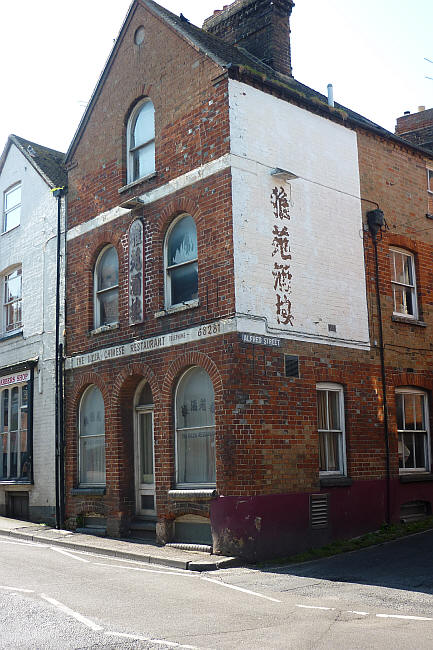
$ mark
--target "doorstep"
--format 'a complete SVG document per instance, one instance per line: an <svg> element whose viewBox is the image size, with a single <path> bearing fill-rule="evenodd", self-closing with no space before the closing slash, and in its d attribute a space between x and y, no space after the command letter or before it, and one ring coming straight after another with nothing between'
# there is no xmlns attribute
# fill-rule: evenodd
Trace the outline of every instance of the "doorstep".
<svg viewBox="0 0 433 650"><path fill-rule="evenodd" d="M193 571L211 571L240 565L239 558L213 555L209 553L175 548L168 546L159 546L153 542L146 540L138 540L103 538L90 534L55 529L45 525L11 519L6 517L0 517L0 535L8 535L15 538L59 546L72 550L92 553L175 568Z"/></svg>

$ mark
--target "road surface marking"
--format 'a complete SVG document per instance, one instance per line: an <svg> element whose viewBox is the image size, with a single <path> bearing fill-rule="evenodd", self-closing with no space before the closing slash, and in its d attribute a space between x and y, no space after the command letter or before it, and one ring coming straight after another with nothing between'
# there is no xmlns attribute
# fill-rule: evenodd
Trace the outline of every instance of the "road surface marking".
<svg viewBox="0 0 433 650"><path fill-rule="evenodd" d="M79 561L86 563L90 563L90 560L85 559L80 557L78 557L62 549L53 546L49 547L54 551L67 556L76 560Z"/></svg>
<svg viewBox="0 0 433 650"><path fill-rule="evenodd" d="M62 611L66 614L74 618L90 628L95 631L99 631L103 630L103 627L96 624L94 622L78 613L72 610L68 607L58 601L43 594L40 594L43 599L52 604Z"/></svg>
<svg viewBox="0 0 433 650"><path fill-rule="evenodd" d="M317 606L313 606L303 605L297 604L296 607L301 608L309 609L322 610L335 611L335 608L329 607Z"/></svg>
<svg viewBox="0 0 433 650"><path fill-rule="evenodd" d="M175 573L171 571L160 570L143 568L124 566L120 566L113 564L94 562L94 565L107 567L120 569L124 570L128 570L154 573L168 575L176 575L185 577L197 577L186 573Z"/></svg>
<svg viewBox="0 0 433 650"><path fill-rule="evenodd" d="M0 585L0 589L8 590L13 591L27 593L34 593L34 590L27 589L14 587Z"/></svg>
<svg viewBox="0 0 433 650"><path fill-rule="evenodd" d="M383 618L401 619L406 620L410 620L429 621L433 621L433 618L405 615L396 615L380 614L376 614L376 617Z"/></svg>
<svg viewBox="0 0 433 650"><path fill-rule="evenodd" d="M233 585L217 580L209 578L200 578L203 580L222 586L258 597L274 602L281 603L282 601L276 599L271 597L260 594L256 592L252 591Z"/></svg>
<svg viewBox="0 0 433 650"><path fill-rule="evenodd" d="M367 616L370 614L367 612L352 610L344 610L344 613L349 613L363 616Z"/></svg>
<svg viewBox="0 0 433 650"><path fill-rule="evenodd" d="M103 632L106 635L114 636L136 640L151 642L155 644L164 645L177 648L192 650L199 650L196 646L187 645L183 645L175 642L170 642L165 640L155 639L148 637L123 633L119 633L107 631Z"/></svg>
<svg viewBox="0 0 433 650"><path fill-rule="evenodd" d="M6 544L23 545L28 546L32 546L36 547L39 546L43 548L47 548L47 545L44 545L38 542L31 542L24 540L18 540L2 539L1 538L0 543Z"/></svg>

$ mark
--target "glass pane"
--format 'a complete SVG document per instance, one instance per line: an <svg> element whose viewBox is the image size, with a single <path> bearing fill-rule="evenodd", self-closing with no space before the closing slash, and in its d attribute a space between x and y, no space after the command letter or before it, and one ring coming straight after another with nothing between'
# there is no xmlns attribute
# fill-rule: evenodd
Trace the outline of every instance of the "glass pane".
<svg viewBox="0 0 433 650"><path fill-rule="evenodd" d="M197 237L196 228L194 220L191 216L186 216L176 223L169 237L167 254L168 266L181 264L197 258Z"/></svg>
<svg viewBox="0 0 433 650"><path fill-rule="evenodd" d="M80 482L84 484L105 484L105 436L88 438L81 438L80 443Z"/></svg>
<svg viewBox="0 0 433 650"><path fill-rule="evenodd" d="M22 310L21 301L19 301L8 304L5 309L6 317L6 332L12 331L17 328L21 326L21 322Z"/></svg>
<svg viewBox="0 0 433 650"><path fill-rule="evenodd" d="M22 430L20 436L20 441L21 463L21 478L30 478L30 462L28 446L28 439L26 430Z"/></svg>
<svg viewBox="0 0 433 650"><path fill-rule="evenodd" d="M425 434L415 434L414 437L415 451L416 467L422 469L426 469L426 438Z"/></svg>
<svg viewBox="0 0 433 650"><path fill-rule="evenodd" d="M5 223L4 230L6 231L10 230L14 228L20 224L21 207L20 205L15 208L7 213L5 216Z"/></svg>
<svg viewBox="0 0 433 650"><path fill-rule="evenodd" d="M169 270L171 282L171 305L176 305L198 298L198 266L197 261L183 266Z"/></svg>
<svg viewBox="0 0 433 650"><path fill-rule="evenodd" d="M21 400L22 408L27 407L28 403L28 388L27 384L26 384L22 386L21 391Z"/></svg>
<svg viewBox="0 0 433 650"><path fill-rule="evenodd" d="M414 315L413 300L412 289L406 288L399 286L395 285L393 286L394 302L394 308L395 312L402 314L409 315Z"/></svg>
<svg viewBox="0 0 433 650"><path fill-rule="evenodd" d="M107 291L98 295L99 306L100 312L100 320L99 324L100 326L112 323L116 323L118 320L118 288L111 290Z"/></svg>
<svg viewBox="0 0 433 650"><path fill-rule="evenodd" d="M396 394L396 410L397 426L398 430L403 430L404 428L404 423L403 402L404 402L402 394Z"/></svg>
<svg viewBox="0 0 433 650"><path fill-rule="evenodd" d="M403 256L403 271L404 283L406 284L413 285L413 277L412 262L412 258L409 256Z"/></svg>
<svg viewBox="0 0 433 650"><path fill-rule="evenodd" d="M7 478L7 453L8 435L9 434L5 433L0 435L0 478Z"/></svg>
<svg viewBox="0 0 433 650"><path fill-rule="evenodd" d="M329 427L330 430L340 430L341 426L340 425L339 398L340 396L338 392L334 391L328 391L328 397Z"/></svg>
<svg viewBox="0 0 433 650"><path fill-rule="evenodd" d="M19 395L18 387L14 387L11 392L11 421L10 425L11 427L11 431L18 431L18 417Z"/></svg>
<svg viewBox="0 0 433 650"><path fill-rule="evenodd" d="M18 431L11 431L10 436L10 469L9 478L18 478L17 469L18 447Z"/></svg>
<svg viewBox="0 0 433 650"><path fill-rule="evenodd" d="M326 471L327 469L326 456L326 433L321 432L320 434L319 432L319 471Z"/></svg>
<svg viewBox="0 0 433 650"><path fill-rule="evenodd" d="M131 147L134 148L155 138L154 115L154 105L149 101L143 104L135 120L135 123L133 127L131 142Z"/></svg>
<svg viewBox="0 0 433 650"><path fill-rule="evenodd" d="M404 467L409 469L415 467L415 462L414 453L415 449L414 442L414 434L402 434L402 445L401 454L403 458L404 462Z"/></svg>
<svg viewBox="0 0 433 650"><path fill-rule="evenodd" d="M410 394L404 394L405 416L405 425L404 430L415 430L415 409L414 411L415 401L414 396Z"/></svg>
<svg viewBox="0 0 433 650"><path fill-rule="evenodd" d="M8 421L9 405L9 393L8 389L1 392L1 401L0 432L4 432L8 431L8 425L9 419Z"/></svg>
<svg viewBox="0 0 433 650"><path fill-rule="evenodd" d="M176 414L177 418L176 423L177 428L187 428L194 427L213 426L215 422L214 391L212 383L210 378L206 371L200 368L194 368L188 371L180 381L176 396Z"/></svg>
<svg viewBox="0 0 433 650"><path fill-rule="evenodd" d="M339 443L340 437L340 433L327 433L328 453L328 471L338 471L341 469L340 464Z"/></svg>
<svg viewBox="0 0 433 650"><path fill-rule="evenodd" d="M153 404L153 398L151 389L149 384L147 382L142 389L139 396L137 403L137 406L141 406L140 405L144 406L148 405Z"/></svg>
<svg viewBox="0 0 433 650"><path fill-rule="evenodd" d="M327 396L326 391L319 390L317 393L318 422L318 428L322 430L328 428L327 423Z"/></svg>
<svg viewBox="0 0 433 650"><path fill-rule="evenodd" d="M151 484L154 482L153 471L153 442L152 419L152 414L150 413L140 414L140 461L141 465L140 472L140 479L142 484Z"/></svg>
<svg viewBox="0 0 433 650"><path fill-rule="evenodd" d="M133 180L136 180L150 174L155 171L155 142L153 141L133 152Z"/></svg>
<svg viewBox="0 0 433 650"><path fill-rule="evenodd" d="M182 483L215 483L215 434L214 430L196 430L192 431L184 431L178 432L177 444L178 462L178 480Z"/></svg>
<svg viewBox="0 0 433 650"><path fill-rule="evenodd" d="M116 249L113 247L109 247L103 254L99 261L97 271L97 291L117 286L118 284L118 258Z"/></svg>
<svg viewBox="0 0 433 650"><path fill-rule="evenodd" d="M5 302L9 302L20 299L22 296L22 280L21 269L18 269L6 277L6 289Z"/></svg>
<svg viewBox="0 0 433 650"><path fill-rule="evenodd" d="M414 405L415 427L418 430L425 430L424 409L424 395L413 395Z"/></svg>
<svg viewBox="0 0 433 650"><path fill-rule="evenodd" d="M7 211L21 203L21 184L6 193L5 198L5 210Z"/></svg>
<svg viewBox="0 0 433 650"><path fill-rule="evenodd" d="M103 435L105 434L105 426L104 403L102 395L100 391L96 386L93 386L87 390L82 399L80 407L80 436Z"/></svg>

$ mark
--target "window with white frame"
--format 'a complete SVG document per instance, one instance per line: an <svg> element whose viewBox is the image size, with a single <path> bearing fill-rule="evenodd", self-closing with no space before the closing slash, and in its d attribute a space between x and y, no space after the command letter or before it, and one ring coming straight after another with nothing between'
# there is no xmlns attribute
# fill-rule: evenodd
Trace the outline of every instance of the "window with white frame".
<svg viewBox="0 0 433 650"><path fill-rule="evenodd" d="M151 174L155 171L155 113L153 104L148 98L138 104L131 116L128 123L127 134L128 158L127 168L128 170L127 178L129 183L133 182Z"/></svg>
<svg viewBox="0 0 433 650"><path fill-rule="evenodd" d="M410 253L406 251L398 249L390 249L391 273L391 280L393 296L393 308L394 314L405 317L417 318L418 314L417 306L416 287L414 256Z"/></svg>
<svg viewBox="0 0 433 650"><path fill-rule="evenodd" d="M427 179L428 201L428 212L429 214L433 214L433 169L427 169Z"/></svg>
<svg viewBox="0 0 433 650"><path fill-rule="evenodd" d="M344 395L342 385L330 383L319 383L317 386L317 407L318 423L319 445L319 468L320 474L346 474L345 439Z"/></svg>
<svg viewBox="0 0 433 650"><path fill-rule="evenodd" d="M80 401L79 414L79 482L81 486L104 486L106 479L105 448L105 421L104 400L101 392L94 384L87 388Z"/></svg>
<svg viewBox="0 0 433 650"><path fill-rule="evenodd" d="M21 212L21 183L18 183L4 193L3 216L3 233L11 230L20 224Z"/></svg>
<svg viewBox="0 0 433 650"><path fill-rule="evenodd" d="M396 410L397 420L399 468L401 473L421 471L429 471L430 463L429 418L427 394L423 390L408 388L398 388L396 392Z"/></svg>
<svg viewBox="0 0 433 650"><path fill-rule="evenodd" d="M166 276L166 307L170 307L185 304L198 298L198 267L197 234L196 226L193 218L189 215L182 215L172 223L166 237L165 254Z"/></svg>
<svg viewBox="0 0 433 650"><path fill-rule="evenodd" d="M2 277L3 309L3 333L8 334L20 329L22 326L22 269L19 267Z"/></svg>
<svg viewBox="0 0 433 650"><path fill-rule="evenodd" d="M30 481L31 477L28 432L28 383L13 384L0 390L0 481Z"/></svg>
<svg viewBox="0 0 433 650"><path fill-rule="evenodd" d="M177 386L175 397L176 458L177 480L177 485L181 487L202 486L214 486L216 473L215 466L215 412L214 391L211 379L205 370L199 367L192 367L184 373Z"/></svg>
<svg viewBox="0 0 433 650"><path fill-rule="evenodd" d="M98 328L105 325L113 324L118 322L118 295L119 291L118 286L119 281L118 268L118 257L116 249L112 246L108 246L101 251L95 265L94 276L94 327Z"/></svg>

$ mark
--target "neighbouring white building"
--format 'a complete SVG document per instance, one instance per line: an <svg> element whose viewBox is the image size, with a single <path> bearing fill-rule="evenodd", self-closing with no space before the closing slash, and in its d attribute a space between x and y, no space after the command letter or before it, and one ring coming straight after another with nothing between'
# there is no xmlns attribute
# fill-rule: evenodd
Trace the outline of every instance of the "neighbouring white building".
<svg viewBox="0 0 433 650"><path fill-rule="evenodd" d="M2 203L0 226L0 294L1 298L0 335L0 514L11 517L50 522L55 519L56 505L55 454L56 450L55 420L56 388L56 300L59 300L59 335L62 342L64 307L64 284L62 279L57 292L57 260L59 256L59 278L63 278L64 200L55 189L66 185L66 177L62 164L63 154L11 134L0 159L0 195ZM58 214L60 215L61 231L59 254L57 238Z"/></svg>

